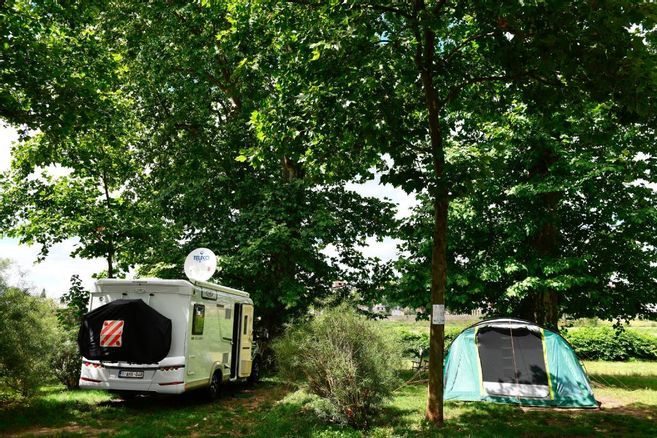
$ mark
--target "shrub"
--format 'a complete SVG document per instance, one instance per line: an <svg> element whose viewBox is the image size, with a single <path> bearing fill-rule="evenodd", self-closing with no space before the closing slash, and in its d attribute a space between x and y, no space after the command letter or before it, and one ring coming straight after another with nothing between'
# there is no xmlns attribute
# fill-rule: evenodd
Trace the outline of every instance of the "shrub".
<svg viewBox="0 0 657 438"><path fill-rule="evenodd" d="M31 296L22 291L10 288L4 294L0 295L0 377L4 384L25 396L32 395L44 381L44 379L52 376L50 361L57 341L60 337L53 302Z"/></svg>
<svg viewBox="0 0 657 438"><path fill-rule="evenodd" d="M77 343L77 336L82 318L86 312L90 295L88 291L84 290L82 283L78 275L73 275L70 280L71 284L68 292L63 295L61 301L67 307L58 309L57 314L58 321L64 332L63 339L60 343L56 352L53 357L52 362L55 375L59 381L69 389L77 389L79 386L79 380L82 363L81 357Z"/></svg>
<svg viewBox="0 0 657 438"><path fill-rule="evenodd" d="M58 349L54 354L51 361L54 374L57 379L69 389L75 389L79 388L79 381L82 362L77 342L70 339L66 339L58 345Z"/></svg>
<svg viewBox="0 0 657 438"><path fill-rule="evenodd" d="M372 416L391 395L399 381L396 374L400 364L400 349L395 341L384 336L374 322L359 316L347 306L340 306L331 310L326 310L312 320L289 328L273 345L281 376L291 382L305 384L309 392L321 398L311 405L319 416L328 420L361 428L366 427Z"/></svg>
<svg viewBox="0 0 657 438"><path fill-rule="evenodd" d="M588 327L569 331L562 333L581 359L592 360L624 361L630 359L657 360L657 338L628 329L618 332L610 327Z"/></svg>

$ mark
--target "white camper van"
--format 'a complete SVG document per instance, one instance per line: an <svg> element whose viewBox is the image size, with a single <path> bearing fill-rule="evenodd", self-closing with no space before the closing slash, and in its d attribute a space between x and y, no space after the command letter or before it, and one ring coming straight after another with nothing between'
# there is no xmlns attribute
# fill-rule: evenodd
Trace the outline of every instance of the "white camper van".
<svg viewBox="0 0 657 438"><path fill-rule="evenodd" d="M258 364L253 361L253 323L254 307L248 293L219 285L198 281L150 279L140 280L102 279L96 282L96 290L91 295L87 317L102 312L92 327L90 321L83 321L79 338L83 359L80 381L81 388L103 389L126 393L149 392L175 394L198 388L206 388L211 397L216 397L221 382L258 378ZM147 359L150 363L135 363L132 358L143 357L144 350L155 349L161 342L162 347L157 362ZM128 302L132 313L128 314L125 305L121 313L102 313L119 307ZM149 322L153 315L165 323ZM128 351L127 356L115 355L123 350ZM111 359L122 356L123 360Z"/></svg>

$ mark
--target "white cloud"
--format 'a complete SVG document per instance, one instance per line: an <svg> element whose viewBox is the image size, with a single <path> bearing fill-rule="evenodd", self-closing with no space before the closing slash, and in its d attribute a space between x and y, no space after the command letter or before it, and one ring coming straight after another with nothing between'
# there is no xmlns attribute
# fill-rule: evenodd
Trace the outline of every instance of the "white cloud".
<svg viewBox="0 0 657 438"><path fill-rule="evenodd" d="M57 298L69 289L71 276L75 274L79 275L85 287L89 290L93 288L92 274L106 269L105 261L101 259L82 259L69 257L77 242L77 239L69 239L52 247L48 256L43 262L35 263L39 250L38 246L20 245L17 239L3 238L0 242L0 258L10 258L14 264L10 277L11 281L15 282L19 281L19 270L25 273L26 282L39 292L44 288L48 297Z"/></svg>
<svg viewBox="0 0 657 438"><path fill-rule="evenodd" d="M18 140L18 132L14 128L3 125L0 121L0 171L4 171L8 169L10 165L11 155L11 145L14 141Z"/></svg>
<svg viewBox="0 0 657 438"><path fill-rule="evenodd" d="M380 179L380 175L375 175L374 179L361 184L353 183L347 183L345 187L349 190L353 190L363 196L368 196L380 199L386 199L396 204L398 211L396 216L401 219L410 216L412 208L418 205L417 198L412 194L408 194L402 190L389 184L381 184Z"/></svg>
<svg viewBox="0 0 657 438"><path fill-rule="evenodd" d="M373 197L384 200L388 200L397 205L397 211L396 218L402 219L410 216L413 208L418 205L418 199L412 194L408 194L402 190L394 187L389 184L381 184L380 175L375 175L374 179L365 182L361 184L351 183L346 184L346 189L355 191L363 196ZM388 261L398 259L397 245L402 241L388 237L379 242L374 236L367 239L366 246L359 248L363 254L369 257L377 257L383 261ZM326 248L324 252L331 255L336 255L335 248Z"/></svg>
<svg viewBox="0 0 657 438"><path fill-rule="evenodd" d="M14 266L10 274L11 280L15 282L20 280L19 271L25 272L25 282L39 292L44 288L48 297L57 298L70 287L70 277L74 274L79 274L84 286L90 290L93 286L92 275L105 269L104 260L100 259L87 260L69 257L77 242L75 239L70 239L54 246L45 260L40 263L35 263L40 249L36 246L19 245L18 239L0 238L0 258L8 258L13 261ZM11 158L11 144L18 139L18 132L10 126L5 126L0 123L0 171L9 170ZM54 166L47 171L57 176L65 174L67 170Z"/></svg>

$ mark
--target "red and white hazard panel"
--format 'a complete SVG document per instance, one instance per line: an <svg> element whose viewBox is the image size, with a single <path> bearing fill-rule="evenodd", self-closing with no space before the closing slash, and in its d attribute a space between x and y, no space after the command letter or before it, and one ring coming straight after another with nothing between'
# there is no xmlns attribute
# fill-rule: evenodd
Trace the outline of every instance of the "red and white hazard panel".
<svg viewBox="0 0 657 438"><path fill-rule="evenodd" d="M100 335L100 347L122 347L122 337L124 325L124 320L104 320L102 328Z"/></svg>

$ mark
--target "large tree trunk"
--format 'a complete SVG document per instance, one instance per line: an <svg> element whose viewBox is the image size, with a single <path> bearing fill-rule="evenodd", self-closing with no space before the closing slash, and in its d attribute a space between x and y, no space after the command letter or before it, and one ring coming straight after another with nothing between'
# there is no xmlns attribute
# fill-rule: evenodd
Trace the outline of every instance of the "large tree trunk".
<svg viewBox="0 0 657 438"><path fill-rule="evenodd" d="M530 238L529 243L534 250L540 262L555 260L559 255L559 202L561 198L561 193L557 191L553 191L540 194L540 225L537 232ZM558 329L559 309L558 293L554 289L544 288L528 295L521 306L520 312L523 318L553 329ZM550 167L558 161L558 156L552 151L546 147L540 145L538 160L530 170L530 176L539 179L546 179L550 173ZM545 276L543 272L538 272L540 276Z"/></svg>

